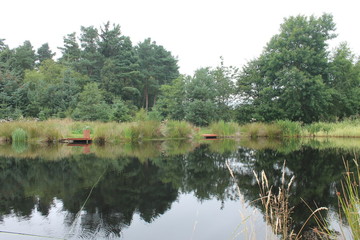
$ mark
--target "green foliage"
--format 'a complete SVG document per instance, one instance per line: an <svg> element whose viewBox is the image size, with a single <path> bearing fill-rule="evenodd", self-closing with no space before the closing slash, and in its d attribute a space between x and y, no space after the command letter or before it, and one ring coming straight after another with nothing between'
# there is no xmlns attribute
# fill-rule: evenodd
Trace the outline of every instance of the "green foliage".
<svg viewBox="0 0 360 240"><path fill-rule="evenodd" d="M162 85L160 89L161 95L156 105L157 108L161 114L165 119L181 120L185 118L185 111L186 93L185 88L186 80L184 76L180 76L174 80L169 84Z"/></svg>
<svg viewBox="0 0 360 240"><path fill-rule="evenodd" d="M12 133L12 139L11 137L12 143L16 143L25 142L27 141L28 135L24 129L20 128L16 128Z"/></svg>
<svg viewBox="0 0 360 240"><path fill-rule="evenodd" d="M98 29L93 26L81 26L79 35L75 31L63 37L63 46L59 48L62 54L58 60L53 60L54 54L46 42L35 52L30 42L26 41L21 45L12 49L0 38L0 118L15 119L22 117L36 117L42 120L57 117L72 117L79 120L129 121L138 109L143 108L149 113L146 119L163 120L161 119L187 120L196 125L205 126L215 121L232 121L236 119L239 123L258 122L270 122L286 119L307 124L322 121L336 121L360 114L360 63L357 57L346 43L341 43L331 54L328 50L328 41L334 38L335 24L331 15L325 14L319 17L311 16L297 16L285 18L280 27L280 32L272 37L259 57L247 63L240 73L236 67L226 66L222 57L219 65L213 68L207 67L198 69L193 76L184 76L179 74L178 60L169 51L149 38L133 46L130 37L123 35L119 25L108 22ZM91 102L90 94L86 96L85 86L90 83L99 84L92 90L97 103ZM330 132L330 128L319 131Z"/></svg>
<svg viewBox="0 0 360 240"><path fill-rule="evenodd" d="M148 120L148 115L147 111L143 108L141 108L135 115L133 120L136 121L144 121Z"/></svg>
<svg viewBox="0 0 360 240"><path fill-rule="evenodd" d="M88 120L92 121L97 120L108 121L110 117L111 111L109 105L106 104L104 100L103 91L100 90L97 83L90 83L85 85L84 89L82 93L80 93L79 100L76 108L73 114L74 119L84 120Z"/></svg>
<svg viewBox="0 0 360 240"><path fill-rule="evenodd" d="M41 47L37 49L37 58L40 64L44 61L50 59L52 59L55 55L56 54L51 51L49 46L48 43L44 43Z"/></svg>
<svg viewBox="0 0 360 240"><path fill-rule="evenodd" d="M136 54L139 60L139 65L141 81L141 87L145 103L143 107L147 110L155 104L156 98L159 94L159 90L161 85L168 84L179 76L177 61L177 59L170 54L172 53L168 51L162 46L157 44L149 38L141 42L136 46Z"/></svg>
<svg viewBox="0 0 360 240"><path fill-rule="evenodd" d="M125 103L120 99L116 99L113 104L112 107L112 112L111 119L112 121L121 122L126 122L131 120L130 110L129 109Z"/></svg>
<svg viewBox="0 0 360 240"><path fill-rule="evenodd" d="M160 111L158 110L156 104L148 114L148 118L149 120L158 121L162 121L163 119L163 118Z"/></svg>
<svg viewBox="0 0 360 240"><path fill-rule="evenodd" d="M209 100L204 101L197 99L195 99L195 100L189 103L186 109L186 114L185 119L190 122L198 126L206 126L210 124L212 122L218 119L218 116L216 111L216 107L215 103Z"/></svg>
<svg viewBox="0 0 360 240"><path fill-rule="evenodd" d="M318 18L313 16L309 17L301 16L291 17L286 19L280 28L280 33L271 38L264 51L260 57L248 63L243 69L238 80L238 87L239 93L244 101L238 109L238 119L242 121L250 119L269 122L274 120L285 119L307 123L322 120L326 120L331 118L332 100L336 95L333 90L329 86L329 61L327 47L327 41L335 37L334 31L335 25L331 15L325 14ZM251 114L250 117L243 116L245 113Z"/></svg>
<svg viewBox="0 0 360 240"><path fill-rule="evenodd" d="M306 129L311 135L316 136L314 135L322 129L322 125L319 123L313 123L311 124L306 126Z"/></svg>

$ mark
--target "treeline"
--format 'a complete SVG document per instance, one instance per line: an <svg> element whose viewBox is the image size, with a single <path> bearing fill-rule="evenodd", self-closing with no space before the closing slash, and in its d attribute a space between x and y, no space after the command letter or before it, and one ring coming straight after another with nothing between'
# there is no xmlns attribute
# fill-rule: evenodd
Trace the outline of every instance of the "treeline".
<svg viewBox="0 0 360 240"><path fill-rule="evenodd" d="M25 41L21 46L11 49L5 44L5 40L0 40L0 101L1 107L0 118L37 117L44 119L52 117L70 117L80 120L127 121L140 108L150 109L155 103L161 85L168 84L179 76L177 60L170 52L150 39L146 39L134 46L129 37L122 35L119 25L108 23L99 29L92 27L81 27L80 36L73 32L64 37L64 45L60 48L62 55L58 60L54 60L54 54L46 42L36 52L29 41Z"/></svg>
<svg viewBox="0 0 360 240"><path fill-rule="evenodd" d="M358 115L360 110L360 61L345 43L341 43L336 49L329 50L328 41L335 38L335 24L331 15L325 14L319 17L311 16L288 17L280 27L280 32L272 37L259 57L249 61L240 71L237 67L225 66L222 59L218 67L212 68L208 67L196 70L193 76L179 75L177 59L170 52L150 39L146 39L134 46L129 37L122 35L119 25L107 23L99 29L92 27L81 27L81 34L72 33L64 37L64 46L59 48L63 56L53 61L54 54L46 43L35 51L29 41L14 49L9 49L4 40L0 40L0 118L36 117L43 119L54 117L70 117L77 120L128 121L145 118L159 120L167 119L186 120L198 125L205 125L218 120L245 122L256 121L268 122L284 119L307 123L319 121L332 121Z"/></svg>

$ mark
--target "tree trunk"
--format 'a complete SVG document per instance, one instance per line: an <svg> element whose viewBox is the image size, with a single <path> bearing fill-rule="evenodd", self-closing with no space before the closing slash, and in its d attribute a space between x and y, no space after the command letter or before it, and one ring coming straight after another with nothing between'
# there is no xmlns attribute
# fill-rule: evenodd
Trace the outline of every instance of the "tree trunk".
<svg viewBox="0 0 360 240"><path fill-rule="evenodd" d="M148 111L149 100L148 97L149 99L148 93L148 89L146 86L144 90L145 100L145 110Z"/></svg>

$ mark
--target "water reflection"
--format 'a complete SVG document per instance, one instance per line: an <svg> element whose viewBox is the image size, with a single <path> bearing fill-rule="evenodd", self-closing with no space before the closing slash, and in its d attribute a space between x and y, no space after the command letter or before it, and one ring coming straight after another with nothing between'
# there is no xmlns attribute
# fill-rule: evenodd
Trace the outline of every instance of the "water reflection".
<svg viewBox="0 0 360 240"><path fill-rule="evenodd" d="M342 176L342 159L351 159L359 150L354 143L346 149L334 147L348 145L323 139L320 141L295 139L291 141L266 141L262 138L255 142L245 139L238 142L233 140L205 142L201 144L190 142L146 142L135 145L107 145L103 146L91 145L85 155L83 147L73 147L61 145L40 146L36 145L16 146L0 145L0 222L7 216L16 216L30 219L36 211L44 217L48 216L54 206L60 201L62 210L67 213L64 222L67 229L63 236L68 237L76 235L80 228L83 237L100 230L106 238L120 237L124 229L131 225L134 215L139 215L143 221L150 223L171 209L172 204L178 199L180 194L192 194L200 201L215 199L223 203L230 200L240 201L234 183L226 166L226 161L230 162L242 194L246 201L261 209L260 202L254 200L258 199L259 191L253 172L265 171L271 184L280 187L281 168L286 160L288 180L292 174L296 176L291 192L290 206L294 206L293 229L298 230L310 214L302 199L309 204L337 208L336 188ZM316 222L310 222L310 226L316 226Z"/></svg>

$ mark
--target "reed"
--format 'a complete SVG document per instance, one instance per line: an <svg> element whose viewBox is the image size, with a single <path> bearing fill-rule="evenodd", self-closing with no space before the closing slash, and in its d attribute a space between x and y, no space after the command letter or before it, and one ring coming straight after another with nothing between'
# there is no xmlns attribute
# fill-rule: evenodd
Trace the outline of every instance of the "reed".
<svg viewBox="0 0 360 240"><path fill-rule="evenodd" d="M118 123L114 122L102 123L98 123L97 122L93 128L93 137L94 141L101 143L108 142L115 143L119 143L125 141L125 129L129 128L129 124L127 123Z"/></svg>
<svg viewBox="0 0 360 240"><path fill-rule="evenodd" d="M338 192L338 197L340 208L344 214L348 224L351 231L352 239L360 239L360 197L359 193L360 183L360 170L358 161L355 158L354 162L356 166L356 170L351 172L350 168L349 163L344 161L345 169L346 170L345 174L344 179L341 184L342 188L342 194ZM341 217L341 211L340 214Z"/></svg>
<svg viewBox="0 0 360 240"><path fill-rule="evenodd" d="M23 143L27 141L28 136L26 132L26 131L21 128L16 128L12 133L12 138L11 136L12 142L13 143Z"/></svg>
<svg viewBox="0 0 360 240"><path fill-rule="evenodd" d="M209 127L210 128L212 133L216 134L222 137L227 137L239 135L240 128L238 124L234 122L229 122L219 121L217 122L211 123Z"/></svg>
<svg viewBox="0 0 360 240"><path fill-rule="evenodd" d="M189 123L184 121L178 121L173 120L165 122L165 130L163 134L166 138L173 139L182 139L191 138L192 136L193 131L194 127Z"/></svg>
<svg viewBox="0 0 360 240"><path fill-rule="evenodd" d="M284 162L282 171L281 186L278 190L277 194L274 193L273 186L270 186L269 182L266 175L264 171L261 172L260 177L255 171L254 174L260 190L260 200L264 208L265 212L265 218L267 223L272 226L274 234L278 235L282 235L282 239L294 239L296 236L295 232L291 229L291 224L292 222L291 215L293 208L289 206L290 189L295 177L292 177L288 184L285 184L285 162Z"/></svg>
<svg viewBox="0 0 360 240"><path fill-rule="evenodd" d="M282 136L289 137L297 137L301 135L302 129L301 125L299 122L295 122L287 120L279 120L274 123L280 128Z"/></svg>
<svg viewBox="0 0 360 240"><path fill-rule="evenodd" d="M252 123L244 125L241 128L242 135L249 136L247 137L253 138L262 137L277 138L282 136L283 134L280 127L276 124L272 123L265 123L255 122L257 123Z"/></svg>

